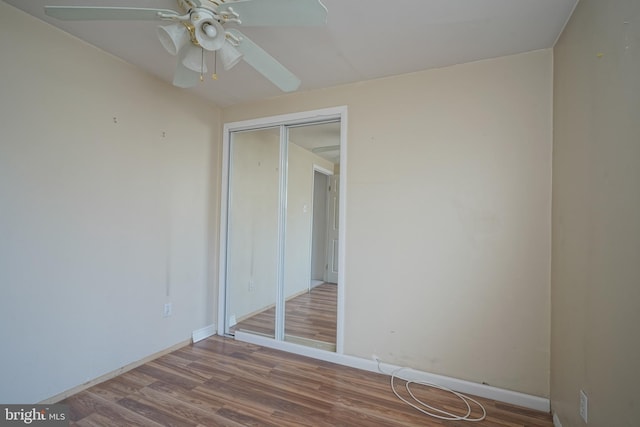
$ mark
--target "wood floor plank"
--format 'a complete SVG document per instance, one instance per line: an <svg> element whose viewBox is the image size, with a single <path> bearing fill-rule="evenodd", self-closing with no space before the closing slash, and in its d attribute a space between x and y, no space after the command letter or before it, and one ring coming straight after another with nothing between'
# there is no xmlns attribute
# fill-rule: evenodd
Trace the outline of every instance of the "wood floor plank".
<svg viewBox="0 0 640 427"><path fill-rule="evenodd" d="M152 361L135 369L155 378L177 386L183 387L188 389L196 387L197 385L201 383L202 379L195 377L190 377L166 367Z"/></svg>
<svg viewBox="0 0 640 427"><path fill-rule="evenodd" d="M216 415L217 411L225 405L219 402L215 404L207 404L203 401L195 402L191 399L187 402L182 398L176 398L176 396L169 393L165 393L162 389L157 389L148 387L139 391L135 396L145 403L149 404L165 413L169 413L182 420L195 423L197 425L215 425L222 421L220 417Z"/></svg>
<svg viewBox="0 0 640 427"><path fill-rule="evenodd" d="M70 417L72 421L78 421L81 426L85 419L89 418L93 424L101 419L108 418L111 422L111 426L127 426L138 427L149 426L153 427L162 425L131 411L127 410L116 403L107 401L95 394L90 390L82 392L67 399L63 403L69 404L70 408Z"/></svg>
<svg viewBox="0 0 640 427"><path fill-rule="evenodd" d="M215 412L216 411L223 407L226 402L225 399L216 399L213 395L200 393L199 389L197 388L190 390L179 388L175 386L159 381L148 386L148 388L172 398L176 401L207 411Z"/></svg>
<svg viewBox="0 0 640 427"><path fill-rule="evenodd" d="M92 391L104 399L115 402L128 395L136 392L146 386L126 377L120 376L97 385L92 388Z"/></svg>
<svg viewBox="0 0 640 427"><path fill-rule="evenodd" d="M94 413L89 416L74 424L78 426L85 427L112 427L118 423L117 419L111 418L98 413ZM136 424L139 425L150 426L151 424L149 420L142 419L141 424ZM124 419L122 419L122 422L128 422ZM160 426L160 424L156 424L156 426ZM136 425L135 423L130 425Z"/></svg>
<svg viewBox="0 0 640 427"><path fill-rule="evenodd" d="M255 414L241 407L232 405L226 405L217 412L217 414L227 419L235 422L242 426L259 427L282 427L278 424L271 421L261 413Z"/></svg>
<svg viewBox="0 0 640 427"><path fill-rule="evenodd" d="M157 359L113 379L70 397L63 402L69 404L72 425L86 427L107 426L142 426L213 427L217 426L314 427L356 426L387 427L428 426L469 426L468 422L444 421L426 416L399 401L391 391L388 376L337 365L221 337L214 336ZM477 398L487 409L487 417L484 421L472 424L484 427L552 427L551 415L481 398ZM435 406L458 412L465 410L456 397L440 390L425 388L414 388L416 396ZM473 414L481 413L475 408Z"/></svg>
<svg viewBox="0 0 640 427"><path fill-rule="evenodd" d="M198 425L198 423L179 416L179 415L164 409L164 405L160 401L152 402L136 395L132 395L126 398L122 399L118 402L120 406L140 415L147 419L169 427L194 427Z"/></svg>

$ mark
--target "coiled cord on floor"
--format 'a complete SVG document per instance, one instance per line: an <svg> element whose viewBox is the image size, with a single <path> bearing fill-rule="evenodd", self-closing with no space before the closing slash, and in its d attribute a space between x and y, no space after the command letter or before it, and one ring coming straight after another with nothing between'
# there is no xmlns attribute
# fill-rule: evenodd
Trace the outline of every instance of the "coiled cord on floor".
<svg viewBox="0 0 640 427"><path fill-rule="evenodd" d="M424 414L438 419L452 421L462 421L477 422L486 419L486 410L477 400L443 386L437 384L421 381L415 381L400 377L398 374L408 368L399 368L389 373L382 371L380 360L376 358L378 369L382 374L390 375L390 380L391 388L396 397L405 403ZM452 394L458 397L467 406L467 413L464 415L457 415L447 411L433 407L417 398L411 390L411 384L416 384L441 390ZM395 381L396 377L406 382L405 387L413 402L401 396L397 391ZM482 411L482 416L475 418L470 417L472 411L470 402L476 404Z"/></svg>

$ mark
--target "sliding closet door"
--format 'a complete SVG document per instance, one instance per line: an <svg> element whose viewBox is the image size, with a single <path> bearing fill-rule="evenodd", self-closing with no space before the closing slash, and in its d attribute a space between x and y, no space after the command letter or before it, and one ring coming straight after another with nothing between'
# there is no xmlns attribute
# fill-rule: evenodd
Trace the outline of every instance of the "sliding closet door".
<svg viewBox="0 0 640 427"><path fill-rule="evenodd" d="M285 305L284 315L285 341L331 351L336 351L337 283L328 283L326 276L326 268L329 263L327 256L328 213L329 177L333 176L339 166L340 150L340 122L330 122L288 126L287 170L286 193L287 199L284 268L284 284L283 293ZM312 264L320 264L323 271L313 273ZM324 248L320 251L313 251L313 246Z"/></svg>
<svg viewBox="0 0 640 427"><path fill-rule="evenodd" d="M231 133L229 156L229 179L227 245L227 254L226 333L232 333L243 331L275 338L275 310L278 293L278 256L280 164L280 128L263 129Z"/></svg>
<svg viewBox="0 0 640 427"><path fill-rule="evenodd" d="M223 152L223 183L221 249L219 332L245 340L271 338L276 342L300 344L324 350L341 351L342 288L339 281L327 276L329 225L338 222L331 220L329 209L331 182L340 174L341 162L345 156L342 127L342 109L326 109L305 115L279 116L274 121L262 120L225 124Z"/></svg>

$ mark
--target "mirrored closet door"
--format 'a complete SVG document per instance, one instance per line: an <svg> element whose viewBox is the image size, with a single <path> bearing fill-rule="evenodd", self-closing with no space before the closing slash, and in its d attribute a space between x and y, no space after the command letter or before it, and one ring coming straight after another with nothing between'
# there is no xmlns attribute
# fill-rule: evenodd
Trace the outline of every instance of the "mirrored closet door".
<svg viewBox="0 0 640 427"><path fill-rule="evenodd" d="M275 312L278 284L278 252L280 133L279 127L241 132L234 132L231 136L228 206L227 249L227 291L228 333L232 334L240 327L245 331L275 338Z"/></svg>
<svg viewBox="0 0 640 427"><path fill-rule="evenodd" d="M229 134L228 165L228 186L226 219L225 334L234 335L239 331L331 351L336 351L336 327L338 290L339 228L340 121L335 119L319 122L288 124L275 127L233 131Z"/></svg>

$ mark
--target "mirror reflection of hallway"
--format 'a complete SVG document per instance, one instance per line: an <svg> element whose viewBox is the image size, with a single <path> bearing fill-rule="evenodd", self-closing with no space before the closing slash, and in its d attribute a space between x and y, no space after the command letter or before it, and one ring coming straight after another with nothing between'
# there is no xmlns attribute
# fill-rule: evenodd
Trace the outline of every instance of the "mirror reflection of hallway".
<svg viewBox="0 0 640 427"><path fill-rule="evenodd" d="M340 148L340 121L287 127L288 136L286 152L286 198L284 222L282 288L284 340L295 343L331 351L336 350L338 214L338 187ZM240 285L247 281L245 297L251 298L258 291L257 286L268 289L258 305L251 311L244 313L237 310L232 300L228 301L227 312L230 317L228 332L241 331L271 337L275 337L276 293L268 284L274 281L271 274L264 278L256 277L255 267L252 276L239 281ZM274 145L275 137L268 137L269 133L251 135L262 131L240 132L232 138L230 177L230 199L228 247L234 247L234 236L248 234L235 231L239 223L233 218L253 216L247 212L239 214L232 211L235 199L240 196L235 186L235 164L252 164L255 170L259 164L274 165L274 150L261 146L261 156L268 156L269 161L260 161L255 153L243 155L251 157L251 161L238 158L232 144L248 139L261 139L263 143ZM241 246L251 249L251 254L235 254L246 259L245 267L262 264L251 258L265 253L262 249L276 245L272 235L265 229L259 238L254 229L254 239L244 241ZM279 202L273 196L278 190L270 172L251 179L262 179L259 186L263 195L269 195L270 201L261 200L265 206L275 206ZM270 208L261 220L252 219L252 226L274 224ZM243 209L263 210L259 206L242 203ZM271 261L275 272L276 264L271 253L263 257ZM241 190L242 197L251 194L246 190ZM252 174L244 166L243 175ZM228 258L228 268L235 264ZM228 295L238 294L230 289ZM229 281L226 286L235 286ZM265 267L264 272L272 271ZM252 282L255 289L250 290Z"/></svg>

